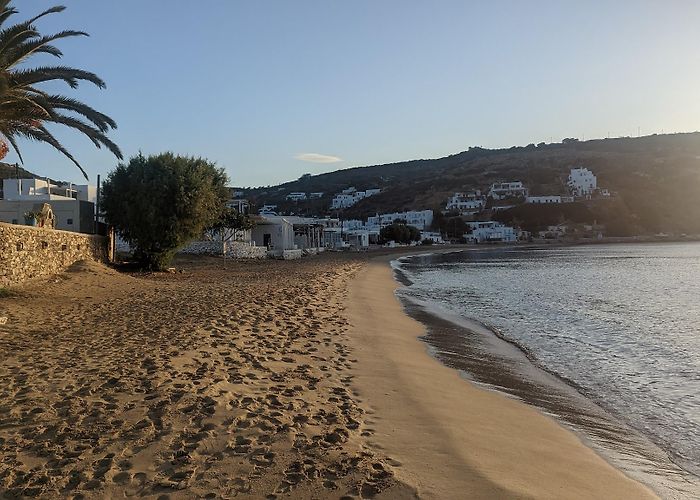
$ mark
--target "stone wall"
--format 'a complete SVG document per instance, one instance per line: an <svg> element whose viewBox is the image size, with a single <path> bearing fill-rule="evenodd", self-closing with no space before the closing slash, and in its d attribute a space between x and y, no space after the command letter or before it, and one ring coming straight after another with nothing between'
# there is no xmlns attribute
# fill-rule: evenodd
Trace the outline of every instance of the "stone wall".
<svg viewBox="0 0 700 500"><path fill-rule="evenodd" d="M234 241L229 241L224 244L226 257L241 259L258 259L267 257L267 248L253 245L246 242ZM223 255L221 241L208 240L192 241L187 247L181 249L181 253L200 255Z"/></svg>
<svg viewBox="0 0 700 500"><path fill-rule="evenodd" d="M78 261L88 259L107 261L108 238L102 236L90 235L72 232L0 223L0 286L19 283L33 278L55 274L61 272L72 264Z"/></svg>

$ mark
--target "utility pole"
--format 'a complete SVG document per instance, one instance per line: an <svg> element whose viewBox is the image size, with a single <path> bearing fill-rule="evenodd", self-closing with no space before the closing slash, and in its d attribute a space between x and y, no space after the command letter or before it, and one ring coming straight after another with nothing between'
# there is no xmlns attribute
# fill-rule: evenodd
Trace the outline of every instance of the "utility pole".
<svg viewBox="0 0 700 500"><path fill-rule="evenodd" d="M100 194L101 178L99 173L97 176L97 187L96 196L95 219L95 232L97 232L98 222L99 224L100 208L100 204L101 200L100 198ZM88 189L89 191L89 186Z"/></svg>

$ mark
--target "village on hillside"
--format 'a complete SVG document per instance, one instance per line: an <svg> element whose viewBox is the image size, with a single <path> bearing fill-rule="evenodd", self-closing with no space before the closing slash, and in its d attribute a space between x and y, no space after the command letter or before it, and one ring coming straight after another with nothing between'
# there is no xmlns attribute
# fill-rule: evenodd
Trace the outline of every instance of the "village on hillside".
<svg viewBox="0 0 700 500"><path fill-rule="evenodd" d="M376 214L365 219L344 218L342 213L360 201L382 193L380 188L371 188L360 191L351 185L334 195L325 211L312 216L299 216L292 211L282 212L273 204L264 204L258 208L245 198L242 190L230 188L227 207L249 220L245 227L211 229L182 249L183 253L223 255L236 258L260 258L267 257L293 259L326 250L365 250L373 246L424 245L452 243L511 243L563 239L573 236L596 239L603 237L606 228L597 224L576 224L566 221L550 225L535 233L500 221L498 215L512 208L524 205L558 205L610 199L612 194L606 189L599 187L596 175L586 167L575 167L570 170L565 186L566 192L532 195L529 188L521 181L496 182L487 187L466 192L456 192L446 200L441 211L419 206L407 211ZM45 227L87 234L109 234L101 212L98 187L94 185L63 184L40 178L11 178L3 180L0 202L0 223ZM298 204L321 198L324 193L290 192L285 198ZM116 233L111 251L128 253L131 249ZM400 234L397 229L411 229Z"/></svg>

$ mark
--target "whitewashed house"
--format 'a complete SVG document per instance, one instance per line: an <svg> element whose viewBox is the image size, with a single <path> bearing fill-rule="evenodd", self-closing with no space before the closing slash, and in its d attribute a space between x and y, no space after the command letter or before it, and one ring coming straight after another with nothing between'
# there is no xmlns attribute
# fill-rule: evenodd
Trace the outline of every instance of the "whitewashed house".
<svg viewBox="0 0 700 500"><path fill-rule="evenodd" d="M85 233L94 233L96 228L95 223L95 203L97 195L97 186L68 184L62 185L53 184L48 180L32 178L30 179L3 179L3 198L0 202L0 221L12 224L25 224L25 214L29 212L39 212L45 203L49 205L54 217L54 229Z"/></svg>
<svg viewBox="0 0 700 500"><path fill-rule="evenodd" d="M276 216L277 205L275 204L266 204L261 208L259 209L258 214L262 216Z"/></svg>
<svg viewBox="0 0 700 500"><path fill-rule="evenodd" d="M366 229L366 224L364 221L356 219L351 219L349 220L342 220L342 228L346 231L356 229Z"/></svg>
<svg viewBox="0 0 700 500"><path fill-rule="evenodd" d="M294 237L294 225L283 217L275 216L262 216L255 219L255 225L251 231L251 238L255 245L267 248L269 254L273 256L284 257L286 251L291 255L291 251L297 250L295 246ZM301 251L298 251L298 257L301 257Z"/></svg>
<svg viewBox="0 0 700 500"><path fill-rule="evenodd" d="M494 242L517 242L517 234L514 228L503 224L497 221L475 221L466 223L472 232L465 233L464 237L467 241L475 243Z"/></svg>
<svg viewBox="0 0 700 500"><path fill-rule="evenodd" d="M331 203L331 209L335 210L339 209L348 208L354 205L363 199L373 196L380 193L382 189L376 188L368 189L364 191L358 191L353 186L345 189L340 193L335 195Z"/></svg>
<svg viewBox="0 0 700 500"><path fill-rule="evenodd" d="M558 195L548 195L546 196L530 196L526 197L526 203L531 204L562 204L562 197Z"/></svg>
<svg viewBox="0 0 700 500"><path fill-rule="evenodd" d="M456 211L460 213L460 215L473 215L481 211L485 207L486 201L480 190L476 190L468 193L456 192L448 200L446 207L446 212Z"/></svg>
<svg viewBox="0 0 700 500"><path fill-rule="evenodd" d="M524 198L528 196L528 190L521 181L512 181L510 182L501 182L492 184L488 194L492 199L497 200L519 197Z"/></svg>
<svg viewBox="0 0 700 500"><path fill-rule="evenodd" d="M584 197L590 196L597 188L597 179L593 172L585 168L581 167L579 168L572 168L568 177L568 181L567 183L571 191L575 196Z"/></svg>
<svg viewBox="0 0 700 500"><path fill-rule="evenodd" d="M432 210L424 210L420 211L414 211L398 212L379 215L373 217L369 217L367 221L367 226L370 228L376 228L380 229L383 227L389 226L397 220L405 221L407 225L413 226L420 230L428 230L432 224L434 215Z"/></svg>
<svg viewBox="0 0 700 500"><path fill-rule="evenodd" d="M353 230L343 235L345 240L350 248L361 249L365 249L369 247L370 241L370 232L366 230Z"/></svg>
<svg viewBox="0 0 700 500"><path fill-rule="evenodd" d="M352 194L345 194L341 193L334 196L331 203L331 209L335 210L339 209L348 208L354 205L356 202L355 196Z"/></svg>
<svg viewBox="0 0 700 500"><path fill-rule="evenodd" d="M287 193L286 199L289 201L303 201L307 199L307 194L304 192L292 192L288 194Z"/></svg>
<svg viewBox="0 0 700 500"><path fill-rule="evenodd" d="M421 231L421 241L428 240L435 244L443 244L445 243L440 232Z"/></svg>

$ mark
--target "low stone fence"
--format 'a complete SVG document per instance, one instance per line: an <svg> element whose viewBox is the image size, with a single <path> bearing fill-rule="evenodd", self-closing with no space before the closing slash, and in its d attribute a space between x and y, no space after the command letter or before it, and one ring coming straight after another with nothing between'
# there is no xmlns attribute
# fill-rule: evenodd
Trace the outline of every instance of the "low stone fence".
<svg viewBox="0 0 700 500"><path fill-rule="evenodd" d="M259 259L267 257L267 248L256 246L245 242L235 241L224 242L223 245L221 241L209 240L193 241L180 251L182 253L198 255L217 255L219 256L224 254L224 247L226 257L241 259Z"/></svg>
<svg viewBox="0 0 700 500"><path fill-rule="evenodd" d="M72 232L0 223L0 286L15 284L37 277L51 275L61 272L74 263L81 260L91 259L99 261L106 261L108 253L108 237L91 235Z"/></svg>

